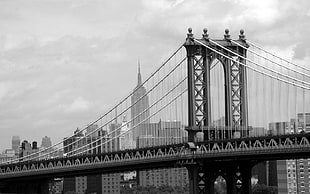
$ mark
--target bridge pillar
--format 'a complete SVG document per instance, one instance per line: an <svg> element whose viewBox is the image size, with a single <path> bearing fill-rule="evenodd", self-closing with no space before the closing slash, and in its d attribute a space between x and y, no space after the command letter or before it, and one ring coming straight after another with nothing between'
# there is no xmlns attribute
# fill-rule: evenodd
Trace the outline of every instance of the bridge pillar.
<svg viewBox="0 0 310 194"><path fill-rule="evenodd" d="M251 170L254 165L251 161L228 161L224 162L218 161L217 163L213 163L209 161L206 162L202 161L198 161L197 163L188 165L187 167L189 176L189 188L190 194L215 194L215 182L218 176L222 176L226 182L226 188L227 194L252 194L251 187Z"/></svg>
<svg viewBox="0 0 310 194"><path fill-rule="evenodd" d="M189 178L189 188L190 194L199 194L198 183L198 172L199 166L195 165L189 165L191 166L187 166Z"/></svg>
<svg viewBox="0 0 310 194"><path fill-rule="evenodd" d="M49 180L45 179L41 180L37 180L25 181L20 180L20 181L1 182L0 183L0 192L3 193L13 193L18 194L18 193L22 194L27 193L32 193L49 194Z"/></svg>
<svg viewBox="0 0 310 194"><path fill-rule="evenodd" d="M211 111L216 111L211 109L211 93L210 78L211 66L216 60L220 61L224 71L223 71L225 99L225 125L226 131L221 138L225 139L231 137L246 137L248 134L247 130L248 122L246 80L247 82L246 68L238 63L246 64L246 61L242 58L246 57L246 49L233 43L230 38L229 31L228 29L225 30L224 39L220 40L211 40L207 33L207 29L204 29L202 39L195 39L191 28L189 28L186 40L184 44L187 53L188 97L188 125L186 129L188 132L188 141L193 142L198 141L197 132L203 132L204 140L214 140L216 135L215 127L219 127L214 124L214 121L218 118L212 118ZM241 29L238 42L247 47L244 36L244 31ZM229 53L227 50L233 51Z"/></svg>

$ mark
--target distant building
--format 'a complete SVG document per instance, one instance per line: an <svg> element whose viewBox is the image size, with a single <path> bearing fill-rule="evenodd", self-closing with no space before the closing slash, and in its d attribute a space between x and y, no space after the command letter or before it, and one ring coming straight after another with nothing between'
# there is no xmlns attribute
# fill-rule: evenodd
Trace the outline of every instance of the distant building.
<svg viewBox="0 0 310 194"><path fill-rule="evenodd" d="M112 174L103 174L101 178L102 182L102 194L120 194L120 185L121 177L120 173L114 173Z"/></svg>
<svg viewBox="0 0 310 194"><path fill-rule="evenodd" d="M18 136L12 136L12 149L16 152L14 153L18 154L20 146L20 137Z"/></svg>
<svg viewBox="0 0 310 194"><path fill-rule="evenodd" d="M80 130L76 130L74 136L64 140L64 154L67 156L73 155L79 153L98 153L116 151L120 149L120 137L112 139L114 137L119 136L121 131L122 125L117 123L110 124L109 129L109 136L108 132L98 128L98 125L91 125L87 127L85 135ZM91 193L114 194L120 194L120 173L114 173L112 174L103 174L64 178L64 193L72 191L78 194ZM107 143L102 143L105 141L110 141Z"/></svg>
<svg viewBox="0 0 310 194"><path fill-rule="evenodd" d="M63 192L63 178L57 178L53 179L51 182L50 180L49 187L50 193L55 194L62 194Z"/></svg>
<svg viewBox="0 0 310 194"><path fill-rule="evenodd" d="M137 142L137 147L139 148L156 146L161 145L175 144L184 142L185 139L187 139L186 131L182 127L180 121L161 121L157 123L144 124L143 126L146 128L150 128L152 132L148 135L143 135L138 137ZM153 186L158 187L162 186L167 185L175 187L178 186L183 187L188 184L188 172L186 168L166 168L168 169L147 170L138 172L138 178L137 178L139 186ZM151 125L148 127L145 125Z"/></svg>
<svg viewBox="0 0 310 194"><path fill-rule="evenodd" d="M130 129L129 125L126 119L126 115L124 115L122 125L121 123L121 127L119 139L119 149L121 150L130 149L134 149L136 147L134 142L133 139L133 133Z"/></svg>
<svg viewBox="0 0 310 194"><path fill-rule="evenodd" d="M50 137L45 136L44 138L43 136L41 143L41 147L47 148L52 146L52 143Z"/></svg>
<svg viewBox="0 0 310 194"><path fill-rule="evenodd" d="M22 157L26 157L26 159L33 158L39 159L38 156L40 155L36 154L38 151L37 142L35 141L32 142L32 144L30 143L26 140L24 140L21 145L20 152L19 150L19 155L22 159Z"/></svg>
<svg viewBox="0 0 310 194"><path fill-rule="evenodd" d="M298 113L297 115L298 131L299 132L304 131L306 132L310 132L310 113Z"/></svg>
<svg viewBox="0 0 310 194"><path fill-rule="evenodd" d="M310 193L310 159L292 159L288 160L278 160L276 168L277 174L277 182L278 194L291 194L306 193ZM310 132L310 113L297 113L297 119L292 119L288 122L275 122L269 124L269 133L272 135L278 135L304 132Z"/></svg>
<svg viewBox="0 0 310 194"><path fill-rule="evenodd" d="M14 149L5 149L3 153L4 154L8 157L14 157L16 154Z"/></svg>
<svg viewBox="0 0 310 194"><path fill-rule="evenodd" d="M131 129L133 132L133 140L136 141L137 137L140 136L141 129L142 128L138 125L144 123L149 123L149 115L150 117L149 108L149 100L147 95L145 94L147 93L146 89L142 84L142 80L140 70L140 65L139 63L138 74L138 80L137 85L134 90L134 92L131 98L131 105L132 103L131 112Z"/></svg>
<svg viewBox="0 0 310 194"><path fill-rule="evenodd" d="M87 147L83 147L87 144L87 140L84 134L78 129L74 131L74 135L72 137L66 138L63 140L64 154L66 156L71 156L77 154L87 153ZM78 194L82 194L86 191L87 187L87 177L85 176L82 176L78 177L68 177L64 178L63 183L63 191L64 193L69 192L74 192Z"/></svg>
<svg viewBox="0 0 310 194"><path fill-rule="evenodd" d="M18 157L15 152L15 150L11 149L7 149L1 154L0 155L0 163L5 162L7 162L14 159L18 158Z"/></svg>
<svg viewBox="0 0 310 194"><path fill-rule="evenodd" d="M264 136L268 134L268 131L263 127L249 127L249 137L257 137Z"/></svg>
<svg viewBox="0 0 310 194"><path fill-rule="evenodd" d="M183 130L180 121L160 121L157 123L150 123L149 99L148 97L146 88L142 84L142 80L140 70L140 65L139 63L138 76L138 82L133 94L131 98L131 106L132 104L131 113L131 125L130 127L133 134L132 137L135 144L137 148L139 148L177 143L183 142L186 137L186 133L184 129ZM163 185L178 186L185 186L188 182L188 178L187 169L183 168L170 168L172 169L149 170L143 171L139 171L137 174L138 178L137 179L139 186L159 186Z"/></svg>

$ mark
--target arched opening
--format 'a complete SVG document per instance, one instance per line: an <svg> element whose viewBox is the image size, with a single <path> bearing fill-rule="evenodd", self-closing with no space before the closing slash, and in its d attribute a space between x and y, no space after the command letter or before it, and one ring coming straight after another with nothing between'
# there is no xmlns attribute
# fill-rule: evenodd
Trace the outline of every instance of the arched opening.
<svg viewBox="0 0 310 194"><path fill-rule="evenodd" d="M208 136L212 139L224 139L225 137L225 128L226 124L225 111L225 77L223 64L217 59L216 59L211 63L210 70L210 89L211 107L211 111L210 136Z"/></svg>
<svg viewBox="0 0 310 194"><path fill-rule="evenodd" d="M214 194L226 194L227 192L226 180L221 176L218 176L214 182Z"/></svg>

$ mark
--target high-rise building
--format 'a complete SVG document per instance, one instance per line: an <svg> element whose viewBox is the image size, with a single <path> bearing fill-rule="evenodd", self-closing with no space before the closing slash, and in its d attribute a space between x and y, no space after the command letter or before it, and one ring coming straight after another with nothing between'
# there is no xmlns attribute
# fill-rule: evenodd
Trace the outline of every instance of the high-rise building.
<svg viewBox="0 0 310 194"><path fill-rule="evenodd" d="M41 147L46 148L51 147L52 143L50 137L45 136L44 138L43 136L41 143Z"/></svg>
<svg viewBox="0 0 310 194"><path fill-rule="evenodd" d="M306 132L310 132L310 113L298 113L297 115L298 131L299 132L303 131Z"/></svg>
<svg viewBox="0 0 310 194"><path fill-rule="evenodd" d="M136 147L133 140L133 133L130 129L128 122L126 120L126 115L124 115L122 125L121 123L121 128L119 136L119 149L121 150L130 149L134 149Z"/></svg>
<svg viewBox="0 0 310 194"><path fill-rule="evenodd" d="M37 142L35 141L32 142L32 144L30 143L26 140L24 140L21 145L20 152L19 150L19 155L20 157L24 157L29 156L29 157L39 159L38 157L39 155L34 153L38 152Z"/></svg>
<svg viewBox="0 0 310 194"><path fill-rule="evenodd" d="M89 147L84 147L87 143L87 139L83 133L78 129L74 131L74 135L73 136L69 138L65 138L63 142L64 151L64 155L67 156L71 156L75 154L83 153L87 153L88 149L87 148ZM68 177L64 178L63 185L64 193L69 192L74 192L80 194L84 193L86 191L87 187L87 176L82 176L78 177Z"/></svg>
<svg viewBox="0 0 310 194"><path fill-rule="evenodd" d="M16 152L14 153L18 153L20 145L20 137L18 136L13 136L12 139L12 149Z"/></svg>
<svg viewBox="0 0 310 194"><path fill-rule="evenodd" d="M278 160L276 168L277 174L277 182L278 194L291 194L306 193L310 193L310 159L292 159L288 160ZM269 133L273 135L280 135L285 134L306 132L310 132L310 113L297 113L297 119L292 119L288 122L275 122L269 124Z"/></svg>
<svg viewBox="0 0 310 194"><path fill-rule="evenodd" d="M187 138L186 132L182 127L180 121L160 121L157 123L153 123L145 124L144 123L144 128L152 130L146 135L142 135L137 138L137 147L139 148L155 146L160 145L164 145L182 143ZM174 187L178 186L183 187L188 184L188 173L186 168L166 168L168 169L147 170L143 171L139 171L137 179L139 186L153 186L157 187L165 185L173 186ZM150 125L150 127L145 126L146 125Z"/></svg>
<svg viewBox="0 0 310 194"><path fill-rule="evenodd" d="M67 138L64 141L64 149L65 155L69 156L78 153L96 153L116 151L120 149L121 143L119 135L122 129L122 124L119 124L115 119L115 123L111 123L109 126L109 131L104 131L97 126L96 124L88 126L85 134L78 130L76 130L73 137ZM120 173L114 173L112 174L101 174L84 176L76 177L72 177L64 178L64 193L71 191L79 194L86 193L116 194L120 193ZM73 151L77 149L81 149L78 151Z"/></svg>
<svg viewBox="0 0 310 194"><path fill-rule="evenodd" d="M149 123L149 119L148 118L150 114L149 111L149 100L147 94L146 88L142 85L142 81L140 69L140 65L139 63L138 72L138 80L137 85L134 90L134 92L131 98L131 105L132 103L131 112L131 129L133 133L134 142L139 135L140 137L141 127L138 125L144 123Z"/></svg>
<svg viewBox="0 0 310 194"><path fill-rule="evenodd" d="M13 149L7 149L2 153L0 153L0 163L3 162L9 161L17 158L18 157Z"/></svg>
<svg viewBox="0 0 310 194"><path fill-rule="evenodd" d="M140 148L152 146L164 145L183 142L183 139L186 138L186 133L184 129L183 130L180 121L160 121L157 123L151 123L149 118L150 114L149 107L149 101L146 88L142 85L142 81L140 69L140 65L139 63L138 72L138 82L131 99L132 106L131 111L131 129L133 134L132 137L135 144L137 148ZM143 171L139 171L137 180L140 186L159 186L163 185L178 186L185 186L188 182L187 169L183 168L172 168L170 169L149 170Z"/></svg>

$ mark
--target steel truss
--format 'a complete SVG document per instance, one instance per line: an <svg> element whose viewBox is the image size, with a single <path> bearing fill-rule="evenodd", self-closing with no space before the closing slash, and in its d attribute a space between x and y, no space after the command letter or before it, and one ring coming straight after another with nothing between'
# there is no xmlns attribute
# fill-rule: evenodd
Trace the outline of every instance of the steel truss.
<svg viewBox="0 0 310 194"><path fill-rule="evenodd" d="M113 172L140 169L172 167L181 166L187 167L198 165L197 174L200 186L202 189L203 182L208 178L203 176L206 168L205 163L210 165L213 161L224 160L232 160L237 157L240 161L249 160L258 162L270 159L276 159L297 158L310 157L309 149L310 147L310 133L297 134L277 136L245 138L197 142L193 148L187 144L179 144L147 148L97 154L85 155L50 159L46 159L8 164L0 166L0 180L4 180L16 177L31 177L50 174L65 173L76 171L82 171L94 169L98 172L98 169L105 169L101 172Z"/></svg>

